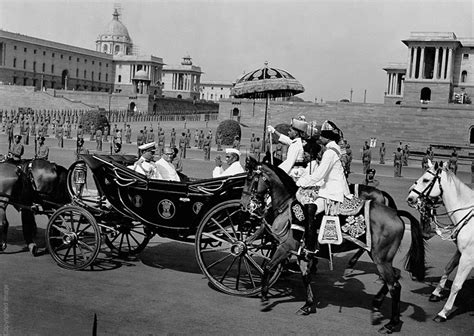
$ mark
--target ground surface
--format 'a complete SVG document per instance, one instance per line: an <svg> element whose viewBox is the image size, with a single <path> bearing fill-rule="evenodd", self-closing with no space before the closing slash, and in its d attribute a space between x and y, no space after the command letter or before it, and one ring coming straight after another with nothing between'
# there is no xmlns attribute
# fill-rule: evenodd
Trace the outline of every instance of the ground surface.
<svg viewBox="0 0 474 336"><path fill-rule="evenodd" d="M322 335L375 335L380 326L370 325L370 307L373 296L380 288L376 269L365 254L353 270L344 270L351 253L335 258L335 269L330 272L327 261L322 261L312 284L318 300L318 313L305 317L298 316L293 313L304 304L304 295L300 277L296 275L282 277L273 288L271 310L261 312L259 298L244 298L222 294L211 287L200 271L195 258L193 244L155 237L136 259L122 260L112 256L104 245L97 264L85 271L70 271L58 267L47 253L34 258L24 250L18 213L9 207L8 214L11 224L8 250L0 256L0 332L7 335L88 335L92 333L93 319L97 316L98 335L160 335L164 334L233 335L275 334ZM402 270L402 319L404 323L400 335L474 335L474 276L472 271L455 304L460 308L445 324L437 324L431 320L446 302L428 303L428 297L441 274L444 266L455 251L454 243L435 237L427 243L428 278L422 283L412 281L408 273ZM411 184L421 173L418 161L402 171L403 178L393 178L393 166L376 165L380 188L389 192L401 208L415 212L407 207L404 199ZM193 177L210 177L216 152L212 151L211 162L202 161L202 151L191 150L184 164L184 172ZM66 149L57 149L51 141L51 159L65 166L72 163L74 142L66 140ZM410 231L408 226L401 247L395 261L395 267L403 270L403 259L410 245ZM44 248L44 232L47 222L45 217L39 216L38 244ZM472 182L470 173L465 166L458 175L467 183ZM382 310L386 317L389 313L391 300L387 297ZM0 134L0 152L6 152L5 136ZM364 177L360 174L351 174L351 182L361 182ZM360 162L354 162L353 171L362 171ZM32 145L27 148L25 157L31 156ZM126 146L125 151L134 152L136 147Z"/></svg>

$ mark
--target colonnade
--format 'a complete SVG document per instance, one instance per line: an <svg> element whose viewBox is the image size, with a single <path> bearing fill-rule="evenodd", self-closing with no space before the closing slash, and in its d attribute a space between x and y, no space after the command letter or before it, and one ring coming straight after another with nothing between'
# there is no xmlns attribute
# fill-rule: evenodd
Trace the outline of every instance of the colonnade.
<svg viewBox="0 0 474 336"><path fill-rule="evenodd" d="M408 47L408 61L407 66L406 79L420 79L443 80L452 80L453 55L454 49L450 47L437 47L415 46ZM427 62L426 63L427 49L434 49L434 60L432 64ZM429 63L430 69L427 68Z"/></svg>
<svg viewBox="0 0 474 336"><path fill-rule="evenodd" d="M386 75L388 75L388 81L387 94L390 95L397 95L401 96L403 91L403 79L404 73L400 72L390 73L390 72Z"/></svg>

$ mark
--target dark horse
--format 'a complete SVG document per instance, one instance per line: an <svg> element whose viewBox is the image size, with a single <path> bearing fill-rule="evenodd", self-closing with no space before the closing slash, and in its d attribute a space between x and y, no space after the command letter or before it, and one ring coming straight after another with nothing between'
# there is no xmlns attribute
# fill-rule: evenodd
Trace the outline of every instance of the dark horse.
<svg viewBox="0 0 474 336"><path fill-rule="evenodd" d="M255 204L261 203L265 195L269 193L274 217L272 228L273 232L278 239L279 244L269 263L265 265L262 280L261 298L264 305L268 304L268 278L271 270L288 257L292 253L297 253L301 243L301 233L296 230L290 230L291 222L288 216L290 206L295 201L296 185L292 179L280 169L268 163L258 163L254 158L248 158L247 166L248 172L241 200L242 209L250 211ZM378 324L381 318L380 307L385 297L389 291L392 298L392 312L390 321L380 331L386 333L400 330L402 322L400 320L400 300L401 286L398 280L400 276L395 271L392 265L394 257L400 246L404 231L405 225L398 215L396 210L376 202L369 202L371 241L371 246L370 254L384 283L372 302L372 324ZM425 277L424 245L420 226L416 223L411 222L412 243L407 256L406 268L415 275L420 282ZM298 258L306 293L306 303L297 313L307 315L316 311L315 303L311 285L311 275L310 270L313 259ZM345 240L341 245L333 247L339 252L349 251L359 247Z"/></svg>
<svg viewBox="0 0 474 336"><path fill-rule="evenodd" d="M35 213L47 213L71 201L67 188L67 169L63 167L44 160L31 160L19 164L8 162L0 162L0 221L2 225L0 233L0 250L4 250L7 245L7 237L9 224L6 215L6 209L11 203L21 214L23 234L26 243L33 255L36 253L36 246L33 241L36 231Z"/></svg>

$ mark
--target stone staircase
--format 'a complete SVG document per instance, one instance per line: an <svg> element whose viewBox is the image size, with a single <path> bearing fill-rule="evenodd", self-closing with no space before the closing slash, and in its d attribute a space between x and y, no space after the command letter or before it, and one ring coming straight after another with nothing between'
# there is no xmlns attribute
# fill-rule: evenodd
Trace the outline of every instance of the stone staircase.
<svg viewBox="0 0 474 336"><path fill-rule="evenodd" d="M16 110L19 108L30 108L34 110L89 110L93 108L93 106L61 97L55 97L53 90L44 92L40 91L35 91L34 87L30 87L9 85L0 85L0 110Z"/></svg>

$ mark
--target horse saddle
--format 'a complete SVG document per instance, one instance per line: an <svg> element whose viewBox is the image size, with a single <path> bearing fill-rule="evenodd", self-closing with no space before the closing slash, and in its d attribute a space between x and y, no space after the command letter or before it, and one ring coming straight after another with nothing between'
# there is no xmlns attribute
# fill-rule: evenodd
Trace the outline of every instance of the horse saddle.
<svg viewBox="0 0 474 336"><path fill-rule="evenodd" d="M355 196L350 199L346 197L344 197L344 201L339 205L339 212L338 214L345 216L353 216L358 214L361 210L364 205L365 201L362 199Z"/></svg>

